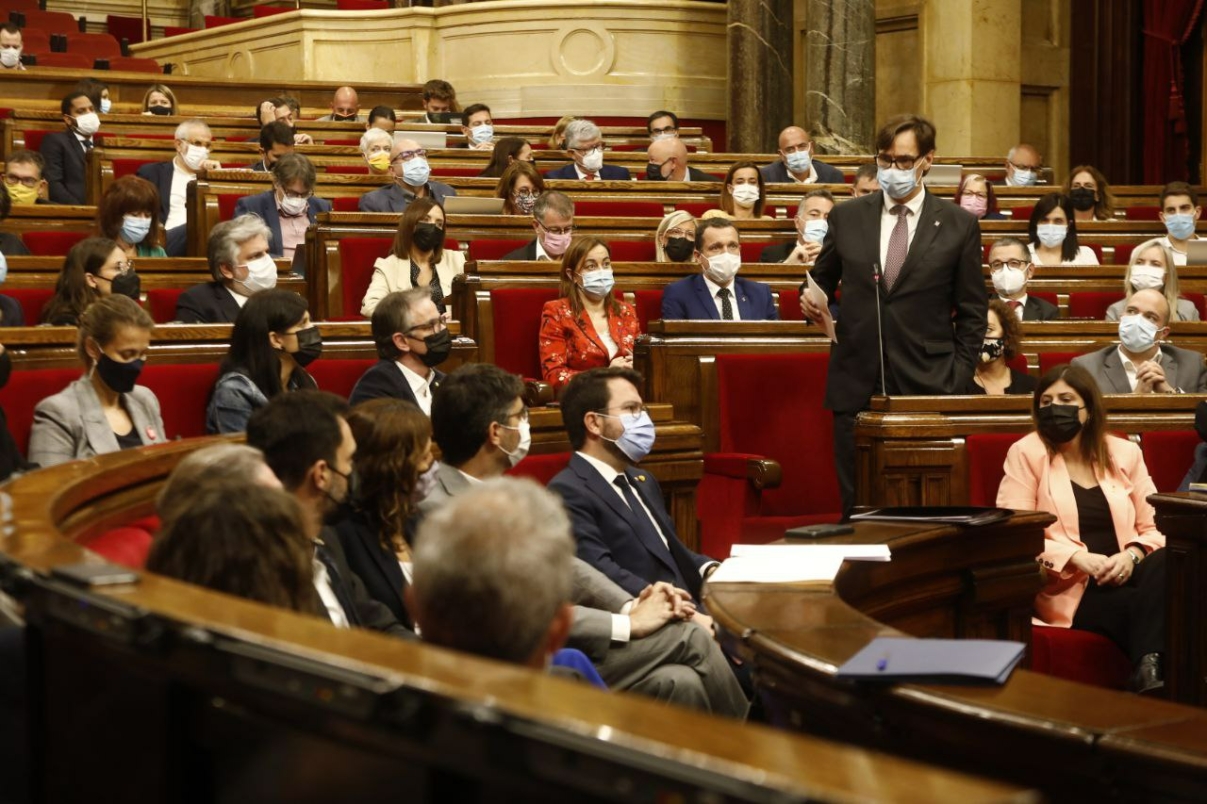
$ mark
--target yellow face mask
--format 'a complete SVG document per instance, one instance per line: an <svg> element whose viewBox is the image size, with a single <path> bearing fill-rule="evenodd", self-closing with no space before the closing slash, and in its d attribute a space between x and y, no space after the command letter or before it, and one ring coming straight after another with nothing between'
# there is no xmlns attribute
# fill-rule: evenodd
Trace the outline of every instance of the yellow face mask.
<svg viewBox="0 0 1207 804"><path fill-rule="evenodd" d="M376 152L366 160L372 168L383 173L389 170L390 162L390 156L389 152Z"/></svg>
<svg viewBox="0 0 1207 804"><path fill-rule="evenodd" d="M14 205L35 205L38 199L38 192L37 187L27 187L21 183L14 186L10 186L6 184L5 186Z"/></svg>

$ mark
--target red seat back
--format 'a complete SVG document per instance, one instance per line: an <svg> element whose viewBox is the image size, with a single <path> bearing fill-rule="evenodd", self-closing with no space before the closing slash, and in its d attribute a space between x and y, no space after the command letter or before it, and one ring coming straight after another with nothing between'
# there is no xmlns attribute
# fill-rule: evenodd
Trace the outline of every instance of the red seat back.
<svg viewBox="0 0 1207 804"><path fill-rule="evenodd" d="M125 39L131 45L143 42L142 19L138 17L114 15L106 15L106 32L118 40Z"/></svg>
<svg viewBox="0 0 1207 804"><path fill-rule="evenodd" d="M331 199L333 207L333 211L342 212L355 212L359 211L359 197L338 197Z"/></svg>
<svg viewBox="0 0 1207 804"><path fill-rule="evenodd" d="M575 205L575 216L588 217L641 217L662 218L665 214L663 205L655 202L611 201L598 201L576 200Z"/></svg>
<svg viewBox="0 0 1207 804"><path fill-rule="evenodd" d="M490 291L493 320L494 363L506 371L527 378L542 378L539 356L538 345L541 311L544 304L559 297L556 287L501 288Z"/></svg>
<svg viewBox="0 0 1207 804"><path fill-rule="evenodd" d="M1004 462L1009 448L1024 434L1012 433L969 434L964 441L968 465L968 482L969 504L976 506L995 506L999 487L1004 474Z"/></svg>
<svg viewBox="0 0 1207 804"><path fill-rule="evenodd" d="M1018 221L1029 221L1034 209L1034 205L1024 205L1005 208L1002 209L1003 213L1007 211L1011 213L1011 219Z"/></svg>
<svg viewBox="0 0 1207 804"><path fill-rule="evenodd" d="M341 297L342 310L329 310L328 317L333 320L361 320L360 311L363 298L369 287L376 260L387 256L391 250L393 238L367 237L365 238L342 238L338 245L341 267Z"/></svg>
<svg viewBox="0 0 1207 804"><path fill-rule="evenodd" d="M65 368L27 369L14 370L6 386L0 390L0 409L4 410L10 432L21 454L27 454L29 438L35 408L40 401L61 391L74 380L80 377L82 369L77 367Z"/></svg>
<svg viewBox="0 0 1207 804"><path fill-rule="evenodd" d="M1060 351L1058 352L1042 352L1038 354L1039 372L1041 377L1056 366L1070 363L1073 359L1081 354L1078 352L1072 352Z"/></svg>
<svg viewBox="0 0 1207 804"><path fill-rule="evenodd" d="M828 354L733 354L716 356L721 451L763 455L779 462L783 471L781 487L762 491L760 517L839 512L841 508L836 476L830 456L833 452L833 416L823 405L828 366Z"/></svg>
<svg viewBox="0 0 1207 804"><path fill-rule="evenodd" d="M1148 221L1155 221L1160 220L1161 207L1154 205L1127 206L1125 213L1127 220Z"/></svg>
<svg viewBox="0 0 1207 804"><path fill-rule="evenodd" d="M22 53L37 55L51 52L50 39L49 34L39 28L28 26L22 29Z"/></svg>
<svg viewBox="0 0 1207 804"><path fill-rule="evenodd" d="M187 438L206 435L206 410L211 389L218 379L218 363L176 364L148 362L139 378L139 382L154 392L159 401L166 435L169 439L178 437Z"/></svg>
<svg viewBox="0 0 1207 804"><path fill-rule="evenodd" d="M338 10L347 11L357 11L388 10L391 6L389 0L337 0L336 5Z"/></svg>
<svg viewBox="0 0 1207 804"><path fill-rule="evenodd" d="M783 289L778 291L779 301L779 316L781 320L790 321L798 321L805 320L800 308L800 295L799 290L793 289Z"/></svg>
<svg viewBox="0 0 1207 804"><path fill-rule="evenodd" d="M680 211L685 211L699 219L707 210L719 208L719 203L695 202L684 202L675 205L675 210Z"/></svg>
<svg viewBox="0 0 1207 804"><path fill-rule="evenodd" d="M1137 244L1128 244L1120 243L1115 245L1114 250L1114 263L1117 265L1126 265L1130 262L1130 258Z"/></svg>
<svg viewBox="0 0 1207 804"><path fill-rule="evenodd" d="M37 67L79 70L92 70L94 65L94 58L90 56L80 53L56 52L45 52L37 55Z"/></svg>
<svg viewBox="0 0 1207 804"><path fill-rule="evenodd" d="M70 249L77 243L88 237L88 232L58 231L42 231L38 232L27 232L22 235L23 241L33 256L65 256Z"/></svg>
<svg viewBox="0 0 1207 804"><path fill-rule="evenodd" d="M1180 297L1191 301L1199 312L1202 319L1203 311L1207 302L1207 294L1192 292L1181 292Z"/></svg>
<svg viewBox="0 0 1207 804"><path fill-rule="evenodd" d="M68 53L76 53L87 56L92 59L111 59L121 57L121 45L112 35L105 33L87 33L77 32L66 34L66 47Z"/></svg>
<svg viewBox="0 0 1207 804"><path fill-rule="evenodd" d="M195 32L202 29L200 29L178 26L164 26L164 38Z"/></svg>
<svg viewBox="0 0 1207 804"><path fill-rule="evenodd" d="M233 219L234 215L234 211L239 199L243 197L242 195L225 193L223 194L217 194L217 202L219 210L219 220L224 221Z"/></svg>
<svg viewBox="0 0 1207 804"><path fill-rule="evenodd" d="M21 303L26 326L35 326L39 324L42 310L53 296L53 288L6 288L3 294Z"/></svg>
<svg viewBox="0 0 1207 804"><path fill-rule="evenodd" d="M433 167L430 174L436 177L473 178L478 177L484 168L472 167Z"/></svg>
<svg viewBox="0 0 1207 804"><path fill-rule="evenodd" d="M535 455L529 455L517 465L509 469L506 474L515 477L522 477L531 479L542 485L546 485L563 469L567 466L571 454L567 452Z"/></svg>
<svg viewBox="0 0 1207 804"><path fill-rule="evenodd" d="M507 254L524 246L527 241L517 240L478 239L469 241L468 252L468 258L473 261L488 260L500 260Z"/></svg>
<svg viewBox="0 0 1207 804"><path fill-rule="evenodd" d="M755 241L748 241L740 243L741 257L743 263L759 263L761 258L761 253L767 244Z"/></svg>
<svg viewBox="0 0 1207 804"><path fill-rule="evenodd" d="M1109 306L1122 298L1122 291L1115 292L1111 291L1077 291L1069 294L1069 314L1071 318L1084 318L1104 320Z"/></svg>
<svg viewBox="0 0 1207 804"><path fill-rule="evenodd" d="M634 291L635 310L638 317L640 332L648 332L648 325L650 321L663 319L661 310L663 293L661 289L645 289Z"/></svg>
<svg viewBox="0 0 1207 804"><path fill-rule="evenodd" d="M27 10L22 12L24 16L24 26L39 29L49 34L68 34L80 32L79 22L75 16L65 12L54 12L39 10Z"/></svg>
<svg viewBox="0 0 1207 804"><path fill-rule="evenodd" d="M25 148L29 150L36 151L40 151L40 144L43 137L52 132L45 130L41 130L25 129L23 133L24 138Z"/></svg>
<svg viewBox="0 0 1207 804"><path fill-rule="evenodd" d="M154 59L148 58L126 57L122 56L109 59L109 66L111 70L116 71L138 72L158 74L163 73L163 67Z"/></svg>
<svg viewBox="0 0 1207 804"><path fill-rule="evenodd" d="M204 20L204 25L206 29L214 28L237 23L244 21L242 18L212 15L205 15Z"/></svg>
<svg viewBox="0 0 1207 804"><path fill-rule="evenodd" d="M1194 462L1194 450L1202 442L1195 430L1184 431L1152 431L1141 434L1141 449L1149 472L1158 492L1166 493L1176 492L1184 476Z"/></svg>
<svg viewBox="0 0 1207 804"><path fill-rule="evenodd" d="M615 262L650 262L656 259L655 245L652 239L644 241L617 241L608 243L611 260Z"/></svg>
<svg viewBox="0 0 1207 804"><path fill-rule="evenodd" d="M1028 290L1028 295L1047 301L1055 306L1059 306L1058 294L1050 291L1032 291Z"/></svg>
<svg viewBox="0 0 1207 804"><path fill-rule="evenodd" d="M176 320L176 307L179 296L184 292L184 288L158 288L146 290L146 306L154 322L158 324L170 323Z"/></svg>
<svg viewBox="0 0 1207 804"><path fill-rule="evenodd" d="M378 361L373 358L321 358L306 368L322 390L334 393L347 399L356 383L365 372Z"/></svg>
<svg viewBox="0 0 1207 804"><path fill-rule="evenodd" d="M263 5L259 6L254 6L253 13L254 18L261 18L296 10L295 6L272 6Z"/></svg>
<svg viewBox="0 0 1207 804"><path fill-rule="evenodd" d="M119 179L129 175L136 175L139 168L147 164L152 164L160 160L144 159L116 158L112 160L113 174L114 180Z"/></svg>

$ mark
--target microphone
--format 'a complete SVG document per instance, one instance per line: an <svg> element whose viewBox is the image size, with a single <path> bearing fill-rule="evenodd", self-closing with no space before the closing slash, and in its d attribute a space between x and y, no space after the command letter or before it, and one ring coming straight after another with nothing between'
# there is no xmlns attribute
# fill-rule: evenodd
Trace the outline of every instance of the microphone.
<svg viewBox="0 0 1207 804"><path fill-rule="evenodd" d="M879 263L873 263L872 267L873 271L876 294L876 311L879 353L880 366L881 396L887 396L885 388L885 374L884 345L881 318L881 295L882 273Z"/></svg>

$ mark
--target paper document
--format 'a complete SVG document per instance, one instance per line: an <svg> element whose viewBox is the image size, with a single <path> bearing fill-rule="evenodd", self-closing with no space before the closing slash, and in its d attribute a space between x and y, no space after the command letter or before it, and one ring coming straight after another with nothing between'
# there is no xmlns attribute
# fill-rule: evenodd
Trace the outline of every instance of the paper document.
<svg viewBox="0 0 1207 804"><path fill-rule="evenodd" d="M726 559L709 578L709 583L780 583L811 582L828 583L833 580L842 564L842 556L834 554L786 561L771 555L747 556Z"/></svg>
<svg viewBox="0 0 1207 804"><path fill-rule="evenodd" d="M834 321L830 313L827 296L807 272L806 277L807 286L805 291L809 298L823 311L821 324L831 342L836 344L837 340Z"/></svg>
<svg viewBox="0 0 1207 804"><path fill-rule="evenodd" d="M937 683L953 683L974 681L1004 683L1023 656L1027 645L1022 642L989 640L921 639L881 637L873 640L837 670L837 677L867 681L879 680L897 682L909 680Z"/></svg>
<svg viewBox="0 0 1207 804"><path fill-rule="evenodd" d="M788 545L760 544L736 544L731 547L731 557L770 557L779 561L792 561L797 559L812 560L833 555L845 560L891 561L891 554L888 545L880 544L856 545Z"/></svg>

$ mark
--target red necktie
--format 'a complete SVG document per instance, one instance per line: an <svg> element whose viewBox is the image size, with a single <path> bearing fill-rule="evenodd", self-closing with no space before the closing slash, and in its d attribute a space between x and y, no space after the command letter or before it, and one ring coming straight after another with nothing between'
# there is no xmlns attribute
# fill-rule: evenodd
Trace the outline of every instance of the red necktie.
<svg viewBox="0 0 1207 804"><path fill-rule="evenodd" d="M1021 306L1022 308L1022 303L1016 300L1008 300L1007 303L1009 307L1012 311L1017 311Z"/></svg>
<svg viewBox="0 0 1207 804"><path fill-rule="evenodd" d="M891 232L886 255L884 278L886 292L891 290L906 259L909 245L908 240L908 228L907 217L910 211L905 205L896 205L890 209L891 214L897 215L898 219Z"/></svg>

